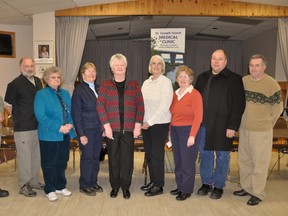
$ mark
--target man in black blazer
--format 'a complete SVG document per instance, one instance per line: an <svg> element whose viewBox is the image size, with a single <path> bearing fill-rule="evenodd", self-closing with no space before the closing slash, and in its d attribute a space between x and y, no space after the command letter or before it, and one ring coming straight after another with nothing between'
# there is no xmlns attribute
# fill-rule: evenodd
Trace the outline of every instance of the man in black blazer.
<svg viewBox="0 0 288 216"><path fill-rule="evenodd" d="M226 67L227 63L227 57L224 51L220 49L213 52L211 59L211 70L202 73L198 76L195 87L201 94L203 99L203 118L201 126L197 136L196 142L200 142L200 170L202 185L197 194L203 196L212 191L210 198L214 199L218 199L222 197L229 166L230 154L232 147L233 138L240 125L242 115L245 108L245 93L241 76L231 71ZM216 153L216 166L214 170L214 153Z"/></svg>

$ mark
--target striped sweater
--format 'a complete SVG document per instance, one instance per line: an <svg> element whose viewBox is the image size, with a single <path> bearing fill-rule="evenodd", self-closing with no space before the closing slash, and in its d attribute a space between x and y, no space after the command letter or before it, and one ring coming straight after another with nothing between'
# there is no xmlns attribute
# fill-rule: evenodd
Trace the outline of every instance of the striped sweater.
<svg viewBox="0 0 288 216"><path fill-rule="evenodd" d="M120 131L120 117L118 103L119 103L118 98L118 93L117 88L113 80L114 79L109 79L103 81L100 86L99 91L99 95L97 105L97 111L102 125L109 123L113 131ZM144 110L144 106L142 94L139 86L138 82L134 80L130 81L127 80L125 85L124 96L124 123L123 130L133 132L136 123L143 124Z"/></svg>

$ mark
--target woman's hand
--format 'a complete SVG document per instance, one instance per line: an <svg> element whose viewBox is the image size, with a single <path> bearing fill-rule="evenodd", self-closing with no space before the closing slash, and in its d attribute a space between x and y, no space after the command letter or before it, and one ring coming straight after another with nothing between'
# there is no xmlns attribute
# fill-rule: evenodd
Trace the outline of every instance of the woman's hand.
<svg viewBox="0 0 288 216"><path fill-rule="evenodd" d="M71 124L66 124L66 125L69 130L70 131L73 127L73 125Z"/></svg>
<svg viewBox="0 0 288 216"><path fill-rule="evenodd" d="M133 134L134 138L138 138L138 137L141 133L141 124L139 123L135 123L135 128L134 126Z"/></svg>
<svg viewBox="0 0 288 216"><path fill-rule="evenodd" d="M80 137L80 141L82 145L86 145L88 143L88 139L85 135Z"/></svg>
<svg viewBox="0 0 288 216"><path fill-rule="evenodd" d="M67 127L67 125L62 125L59 130L59 132L65 134L69 133L70 129L71 128Z"/></svg>
<svg viewBox="0 0 288 216"><path fill-rule="evenodd" d="M195 144L195 137L193 136L189 136L187 143L187 147L189 147Z"/></svg>
<svg viewBox="0 0 288 216"><path fill-rule="evenodd" d="M142 128L142 129L147 130L150 126L147 121L143 123Z"/></svg>
<svg viewBox="0 0 288 216"><path fill-rule="evenodd" d="M111 127L109 123L108 123L104 125L103 126L105 130L105 133L106 137L110 139L114 139L113 136L112 128Z"/></svg>

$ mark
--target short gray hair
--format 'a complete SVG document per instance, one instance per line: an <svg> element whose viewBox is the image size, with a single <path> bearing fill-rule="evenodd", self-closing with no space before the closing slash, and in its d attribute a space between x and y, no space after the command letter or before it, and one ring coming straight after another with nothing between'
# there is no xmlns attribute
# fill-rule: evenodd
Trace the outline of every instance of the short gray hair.
<svg viewBox="0 0 288 216"><path fill-rule="evenodd" d="M43 74L43 77L42 78L45 85L49 84L47 83L49 78L51 74L55 73L59 74L60 78L60 86L62 85L63 81L63 77L61 69L55 66L51 66L47 68L46 68Z"/></svg>
<svg viewBox="0 0 288 216"><path fill-rule="evenodd" d="M117 53L115 54L111 57L109 63L111 69L113 65L116 60L120 60L124 62L127 68L128 65L127 60L127 59L124 55L120 53Z"/></svg>
<svg viewBox="0 0 288 216"><path fill-rule="evenodd" d="M253 59L262 59L263 64L266 66L267 66L267 61L265 57L263 55L259 54L254 54L256 55L252 55L250 58L249 62Z"/></svg>

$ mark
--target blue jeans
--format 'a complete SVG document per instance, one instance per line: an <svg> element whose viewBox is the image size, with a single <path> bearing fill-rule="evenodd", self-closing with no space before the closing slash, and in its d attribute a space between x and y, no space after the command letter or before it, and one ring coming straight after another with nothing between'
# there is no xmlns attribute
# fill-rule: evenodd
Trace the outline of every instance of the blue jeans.
<svg viewBox="0 0 288 216"><path fill-rule="evenodd" d="M221 188L222 189L225 185L225 183L229 167L230 157L230 151L215 151L216 153L216 166L214 170L214 151L212 150L204 150L206 137L206 128L204 127L200 127L200 129L198 133L198 136L197 141L200 142L200 172L202 183L202 184L213 185L217 188Z"/></svg>

